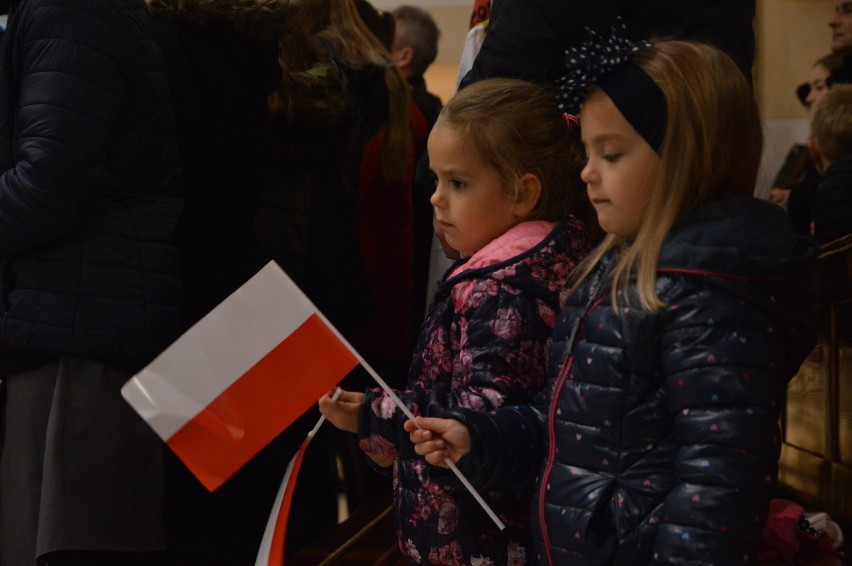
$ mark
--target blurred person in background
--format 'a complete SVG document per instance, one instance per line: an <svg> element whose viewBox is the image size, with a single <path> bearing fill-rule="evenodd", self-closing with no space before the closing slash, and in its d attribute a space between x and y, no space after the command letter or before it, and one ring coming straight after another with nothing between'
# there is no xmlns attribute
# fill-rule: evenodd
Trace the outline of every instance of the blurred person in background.
<svg viewBox="0 0 852 566"><path fill-rule="evenodd" d="M821 176L807 148L806 143L796 143L789 151L782 166L776 175L770 195L770 200L786 210L797 232L806 235L810 233L811 214L817 189ZM811 70L809 81L796 88L796 96L811 114L814 105L828 92L832 84L831 74L842 66L842 58L835 54L829 54L816 61Z"/></svg>

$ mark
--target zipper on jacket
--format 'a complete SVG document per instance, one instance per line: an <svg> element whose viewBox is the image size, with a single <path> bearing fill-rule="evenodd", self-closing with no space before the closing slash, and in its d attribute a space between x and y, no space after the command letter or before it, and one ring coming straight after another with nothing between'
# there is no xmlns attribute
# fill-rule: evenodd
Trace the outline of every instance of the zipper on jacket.
<svg viewBox="0 0 852 566"><path fill-rule="evenodd" d="M555 436L555 419L559 397L575 360L576 347L582 334L582 329L588 317L601 303L607 297L607 293L602 293L589 307L578 322L572 343L571 352L561 370L554 385L548 410L548 417L547 430L549 443L547 464L543 473L539 493L539 521L549 566L553 566L553 561L550 542L545 513L545 502L549 478L553 468L556 449Z"/></svg>

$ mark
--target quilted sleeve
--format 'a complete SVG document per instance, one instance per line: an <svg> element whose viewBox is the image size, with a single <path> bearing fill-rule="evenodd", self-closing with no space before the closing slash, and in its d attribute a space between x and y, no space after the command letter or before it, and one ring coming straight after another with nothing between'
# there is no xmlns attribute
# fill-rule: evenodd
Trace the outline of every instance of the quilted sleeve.
<svg viewBox="0 0 852 566"><path fill-rule="evenodd" d="M125 117L131 96L129 88L127 62L132 60L132 45L126 32L113 23L116 19L103 14L96 15L75 5L55 2L25 2L17 14L7 41L13 42L12 68L1 69L17 87L17 111L13 129L15 166L0 174L0 255L9 256L74 230L94 198L100 176L104 174L105 153L113 141L117 123ZM11 116L8 108L3 108L4 115Z"/></svg>
<svg viewBox="0 0 852 566"><path fill-rule="evenodd" d="M663 379L679 445L674 465L674 484L663 504L654 555L659 564L740 564L757 560L757 545L775 480L780 449L779 400L787 376L780 374L786 366L786 327L766 311L718 288L681 285L680 297L675 296L667 308L661 338Z"/></svg>

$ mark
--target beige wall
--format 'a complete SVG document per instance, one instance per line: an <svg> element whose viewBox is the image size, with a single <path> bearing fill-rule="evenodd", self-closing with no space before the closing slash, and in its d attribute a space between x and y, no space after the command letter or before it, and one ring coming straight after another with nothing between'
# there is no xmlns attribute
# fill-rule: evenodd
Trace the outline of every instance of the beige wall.
<svg viewBox="0 0 852 566"><path fill-rule="evenodd" d="M757 53L754 70L756 94L764 119L789 118L806 118L807 114L795 96L794 88L806 80L810 69L815 60L830 52L830 29L827 25L837 0L758 0L755 27L757 42Z"/></svg>
<svg viewBox="0 0 852 566"><path fill-rule="evenodd" d="M441 32L438 55L436 61L428 70L425 76L429 90L435 93L445 102L454 94L458 70L458 63L462 53L470 19L472 2L468 5L462 6L447 5L443 6L428 6L424 7L432 14Z"/></svg>
<svg viewBox="0 0 852 566"><path fill-rule="evenodd" d="M435 63L428 69L425 77L428 89L438 95L445 102L453 95L458 71L458 65L462 52L470 18L473 0L373 0L372 3L379 9L390 10L402 4L406 4L418 6L429 12L435 20L441 32L438 53Z"/></svg>

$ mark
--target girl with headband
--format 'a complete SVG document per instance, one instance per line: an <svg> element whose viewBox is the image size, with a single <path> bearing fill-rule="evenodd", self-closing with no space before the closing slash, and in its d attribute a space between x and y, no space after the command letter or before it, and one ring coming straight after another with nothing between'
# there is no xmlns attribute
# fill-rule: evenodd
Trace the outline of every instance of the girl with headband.
<svg viewBox="0 0 852 566"><path fill-rule="evenodd" d="M574 71L564 79L562 101L568 111L583 101L579 119L587 160L581 175L606 237L577 270L569 285L549 345L549 382L530 405L503 407L491 413L456 410L418 421L423 431L406 424L417 453L439 467L450 457L477 487L491 489L518 486L535 477L530 521L539 562L546 565L703 564L730 565L756 563L758 542L776 480L780 447L779 408L785 386L814 344L814 335L804 322L803 293L817 253L813 246L794 234L782 209L752 196L761 150L761 128L752 91L733 61L715 47L676 41L642 45L597 38L569 55Z"/></svg>

